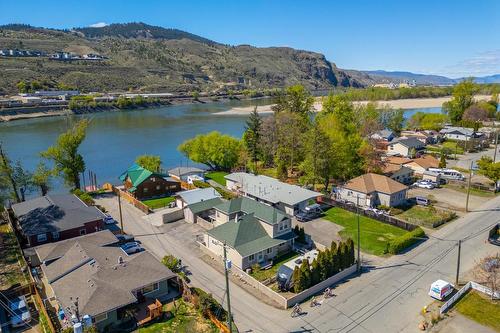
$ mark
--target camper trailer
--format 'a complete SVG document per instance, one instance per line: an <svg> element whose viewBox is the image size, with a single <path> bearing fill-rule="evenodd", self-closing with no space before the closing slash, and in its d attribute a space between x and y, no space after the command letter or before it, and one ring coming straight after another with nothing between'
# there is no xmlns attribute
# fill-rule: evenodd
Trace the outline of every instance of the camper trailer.
<svg viewBox="0 0 500 333"><path fill-rule="evenodd" d="M287 262L280 266L276 276L279 289L282 290L290 290L293 286L293 274L295 267L300 267L300 266L304 260L308 260L310 266L312 264L313 260L317 258L319 251L317 250L312 250L302 255Z"/></svg>

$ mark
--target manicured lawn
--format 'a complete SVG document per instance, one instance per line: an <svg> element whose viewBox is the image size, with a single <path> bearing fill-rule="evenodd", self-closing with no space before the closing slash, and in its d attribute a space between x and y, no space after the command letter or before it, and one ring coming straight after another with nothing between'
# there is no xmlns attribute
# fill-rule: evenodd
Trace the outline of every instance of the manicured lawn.
<svg viewBox="0 0 500 333"><path fill-rule="evenodd" d="M383 255L389 240L400 236L408 232L403 229L387 224L375 220L364 216L360 216L360 240L361 242L360 247L364 252L376 255ZM324 218L325 219L345 228L339 232L342 238L352 238L355 243L357 243L357 219L356 214L337 207L333 207L326 211Z"/></svg>
<svg viewBox="0 0 500 333"><path fill-rule="evenodd" d="M156 199L154 199L142 201L143 203L152 209L157 209L166 207L169 203L173 202L176 199L172 196L168 197L167 197Z"/></svg>
<svg viewBox="0 0 500 333"><path fill-rule="evenodd" d="M451 212L439 209L429 207L417 206L413 206L413 207L398 215L397 217L410 223L411 223L428 227L432 228L432 225L438 223L442 221L447 221L451 220L455 215Z"/></svg>
<svg viewBox="0 0 500 333"><path fill-rule="evenodd" d="M8 289L8 288L17 283L25 284L27 280L21 269L21 265L24 265L20 248L19 249L15 234L11 230L9 224L0 225L0 290Z"/></svg>
<svg viewBox="0 0 500 333"><path fill-rule="evenodd" d="M206 173L205 176L208 179L210 179L218 183L223 186L227 185L226 184L226 181L224 177L225 176L229 173L222 171L212 171Z"/></svg>
<svg viewBox="0 0 500 333"><path fill-rule="evenodd" d="M490 327L500 333L500 300L493 301L482 295L474 291L471 291L461 299L456 305L456 310L463 315L483 325Z"/></svg>
<svg viewBox="0 0 500 333"><path fill-rule="evenodd" d="M291 252L276 258L275 263L272 267L266 270L264 270L252 271L252 272L251 276L258 280L259 281L263 281L269 278L276 276L277 272L281 265L294 258L299 256L299 254L294 252Z"/></svg>
<svg viewBox="0 0 500 333"><path fill-rule="evenodd" d="M457 154L464 154L464 150L463 149L457 142L451 141L446 141L442 143L442 147L445 148L450 149L451 151L451 155Z"/></svg>
<svg viewBox="0 0 500 333"><path fill-rule="evenodd" d="M177 309L173 309L174 317L166 321L155 323L138 329L137 332L142 333L218 333L219 331L211 321L203 317L200 312L195 309L193 305L182 300L176 300Z"/></svg>

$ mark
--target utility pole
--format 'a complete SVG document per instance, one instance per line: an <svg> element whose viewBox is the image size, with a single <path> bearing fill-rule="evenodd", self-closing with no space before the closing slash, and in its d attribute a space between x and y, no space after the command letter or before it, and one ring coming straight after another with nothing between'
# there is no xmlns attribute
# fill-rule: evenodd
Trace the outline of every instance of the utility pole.
<svg viewBox="0 0 500 333"><path fill-rule="evenodd" d="M494 163L496 162L496 158L498 146L498 133L495 129L495 149L494 153L493 162Z"/></svg>
<svg viewBox="0 0 500 333"><path fill-rule="evenodd" d="M226 242L224 242L223 247L224 262L225 278L226 287L227 301L228 316L227 321L229 332L232 333L232 318L230 301L229 280L228 270L230 267L230 261L227 260L226 246Z"/></svg>
<svg viewBox="0 0 500 333"><path fill-rule="evenodd" d="M469 171L468 185L466 201L466 212L469 212L468 208L469 204L470 191L471 183L471 179L473 175L472 171L472 167L474 162L472 159L470 166Z"/></svg>
<svg viewBox="0 0 500 333"><path fill-rule="evenodd" d="M119 213L120 219L121 233L124 234L123 219L122 215L121 198L121 194L119 189L118 192L118 201Z"/></svg>
<svg viewBox="0 0 500 333"><path fill-rule="evenodd" d="M360 225L359 206L359 195L358 193L357 198L356 212L357 214L357 271L359 274L361 269L360 252Z"/></svg>
<svg viewBox="0 0 500 333"><path fill-rule="evenodd" d="M456 278L455 283L455 287L458 287L459 279L460 265L461 247L461 240L459 240L458 243L458 252L457 265Z"/></svg>

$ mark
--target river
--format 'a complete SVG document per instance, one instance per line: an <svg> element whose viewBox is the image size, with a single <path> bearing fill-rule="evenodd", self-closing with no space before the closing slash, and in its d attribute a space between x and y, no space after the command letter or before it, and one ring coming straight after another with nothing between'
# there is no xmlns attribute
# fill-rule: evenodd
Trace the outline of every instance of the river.
<svg viewBox="0 0 500 333"><path fill-rule="evenodd" d="M25 168L33 171L40 160L39 153L52 145L60 134L68 129L74 122L83 117L91 119L86 138L81 147L81 152L84 157L87 169L96 173L100 185L104 182L118 183L118 176L131 165L138 155L147 154L160 155L163 162L163 167L168 169L179 165L194 165L177 150L178 145L187 139L196 135L216 130L237 137L241 137L247 116L238 116L214 115L214 113L237 107L268 104L269 100L257 100L235 101L215 103L176 105L157 108L106 112L90 114L18 120L10 122L0 123L0 140L12 161L20 160ZM440 107L439 108L413 109L405 110L405 117L409 117L417 111L437 113L441 111ZM53 190L58 192L65 189L60 181L53 181Z"/></svg>

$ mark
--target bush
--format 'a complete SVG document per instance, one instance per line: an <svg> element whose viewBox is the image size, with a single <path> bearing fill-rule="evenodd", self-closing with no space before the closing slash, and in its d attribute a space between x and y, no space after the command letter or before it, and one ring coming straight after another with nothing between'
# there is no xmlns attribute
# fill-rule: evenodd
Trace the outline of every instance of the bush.
<svg viewBox="0 0 500 333"><path fill-rule="evenodd" d="M377 209L381 210L385 210L388 211L392 208L391 207L384 205L379 205L378 204Z"/></svg>
<svg viewBox="0 0 500 333"><path fill-rule="evenodd" d="M75 195L86 204L90 206L91 206L95 204L95 202L91 196L90 194L85 192L80 189L76 189L71 192L72 193Z"/></svg>
<svg viewBox="0 0 500 333"><path fill-rule="evenodd" d="M395 254L399 253L408 247L419 241L421 238L425 237L425 232L418 226L416 229L392 240L388 242L387 246L386 253Z"/></svg>
<svg viewBox="0 0 500 333"><path fill-rule="evenodd" d="M214 187L215 189L224 199L229 200L236 198L238 196L233 193L222 188L216 187Z"/></svg>
<svg viewBox="0 0 500 333"><path fill-rule="evenodd" d="M180 272L180 260L177 258L171 255L167 255L163 257L162 262L163 264L173 272L176 273Z"/></svg>
<svg viewBox="0 0 500 333"><path fill-rule="evenodd" d="M198 188L207 188L212 186L208 183L203 181L198 180L194 180L193 183L194 186Z"/></svg>

